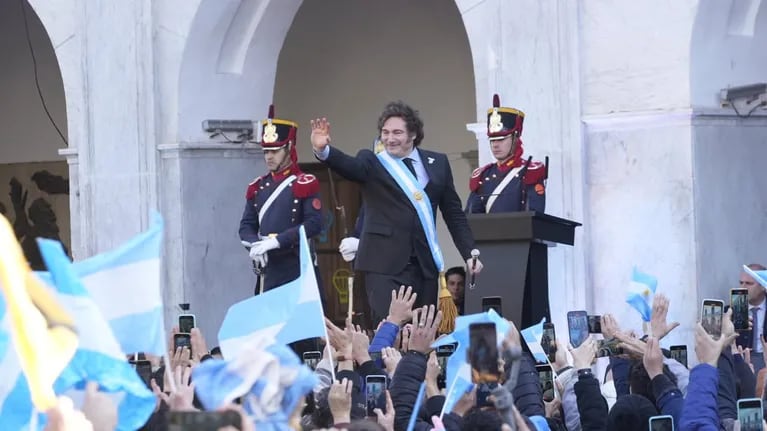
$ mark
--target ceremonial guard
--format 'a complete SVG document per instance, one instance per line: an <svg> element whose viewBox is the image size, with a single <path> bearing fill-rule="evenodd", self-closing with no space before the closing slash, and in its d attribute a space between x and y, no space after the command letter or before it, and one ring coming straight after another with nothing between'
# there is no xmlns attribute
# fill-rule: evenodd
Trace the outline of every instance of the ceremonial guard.
<svg viewBox="0 0 767 431"><path fill-rule="evenodd" d="M547 167L542 163L523 159L523 144L521 138L525 113L513 108L501 107L498 94L493 96L493 108L488 110L487 131L493 155L496 161L476 169L472 174L470 181L470 194L466 207L466 213L497 213L523 211L535 211L543 213L545 209L545 181L547 177Z"/></svg>
<svg viewBox="0 0 767 431"><path fill-rule="evenodd" d="M254 261L254 266L261 279L256 291L267 291L296 279L300 275L299 254L299 229L303 224L308 240L320 233L322 222L321 209L322 205L319 197L320 183L314 175L301 173L297 161L296 139L298 126L295 122L274 118L274 108L270 105L268 118L263 120L262 149L269 172L250 183L247 188L245 209L240 224L239 235L244 244L250 244L250 256Z"/></svg>

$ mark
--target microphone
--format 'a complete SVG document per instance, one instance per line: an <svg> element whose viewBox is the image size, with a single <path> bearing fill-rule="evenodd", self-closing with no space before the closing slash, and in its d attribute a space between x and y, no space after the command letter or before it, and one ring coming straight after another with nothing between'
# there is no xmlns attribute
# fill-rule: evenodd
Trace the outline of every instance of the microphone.
<svg viewBox="0 0 767 431"><path fill-rule="evenodd" d="M474 289L476 285L475 280L476 273L472 272L476 269L477 260L480 254L479 250L475 249L474 248L471 252L472 262L471 274L469 287L470 289Z"/></svg>

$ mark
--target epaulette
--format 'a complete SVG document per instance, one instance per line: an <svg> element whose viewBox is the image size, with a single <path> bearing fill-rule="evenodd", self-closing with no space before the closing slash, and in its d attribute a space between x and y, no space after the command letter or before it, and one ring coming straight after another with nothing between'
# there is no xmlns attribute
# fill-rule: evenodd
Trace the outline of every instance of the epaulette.
<svg viewBox="0 0 767 431"><path fill-rule="evenodd" d="M542 183L546 178L546 168L544 164L537 161L533 161L529 165L525 174L524 181L524 185L532 185Z"/></svg>
<svg viewBox="0 0 767 431"><path fill-rule="evenodd" d="M250 200L254 198L258 190L260 182L264 176L260 176L256 178L248 185L246 192L246 200Z"/></svg>
<svg viewBox="0 0 767 431"><path fill-rule="evenodd" d="M482 177L485 171L491 167L494 163L490 163L478 168L473 171L470 180L470 184L469 184L471 192L476 192L479 188L481 184Z"/></svg>
<svg viewBox="0 0 767 431"><path fill-rule="evenodd" d="M297 198L305 198L313 195L319 193L320 189L320 184L317 178L311 174L300 174L292 184L293 195Z"/></svg>

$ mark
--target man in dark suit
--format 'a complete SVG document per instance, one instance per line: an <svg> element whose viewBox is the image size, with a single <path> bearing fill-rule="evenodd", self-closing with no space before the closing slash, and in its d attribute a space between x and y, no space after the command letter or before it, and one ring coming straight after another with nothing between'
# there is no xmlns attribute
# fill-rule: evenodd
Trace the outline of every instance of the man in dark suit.
<svg viewBox="0 0 767 431"><path fill-rule="evenodd" d="M751 348L751 362L754 367L755 373L765 367L764 352L762 341L763 337L767 337L767 301L767 293L761 283L745 271L741 271L739 281L739 287L748 289L749 315L752 320L752 330L748 331L740 331L736 344L745 348ZM748 268L760 276L767 268L760 264L749 264Z"/></svg>
<svg viewBox="0 0 767 431"><path fill-rule="evenodd" d="M473 237L454 186L452 172L446 155L418 148L423 138L423 124L416 110L401 102L392 102L386 106L378 121L378 131L385 150L376 154L368 149L360 150L355 158L330 145L330 125L325 118L312 121L311 141L316 156L340 175L361 185L365 215L355 259L355 269L365 273L365 282L374 324L387 317L392 291L403 285L412 286L417 295L416 307L437 303L439 273L445 269L436 236L435 213L439 207L455 244L470 270L477 274L482 267L481 261L472 262Z"/></svg>

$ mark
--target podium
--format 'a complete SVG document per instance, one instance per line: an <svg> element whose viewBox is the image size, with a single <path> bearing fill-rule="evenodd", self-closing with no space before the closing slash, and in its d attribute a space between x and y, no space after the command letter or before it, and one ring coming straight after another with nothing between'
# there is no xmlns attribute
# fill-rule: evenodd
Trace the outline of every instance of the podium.
<svg viewBox="0 0 767 431"><path fill-rule="evenodd" d="M575 229L580 223L537 212L512 212L508 213L472 214L467 216L477 247L481 253L480 258L484 266L481 273L476 276L474 289L470 289L467 281L464 300L465 314L479 313L491 308L497 309L500 302L500 314L512 321L521 329L537 324L544 315L550 322L548 279L548 248L556 244L573 245Z"/></svg>

